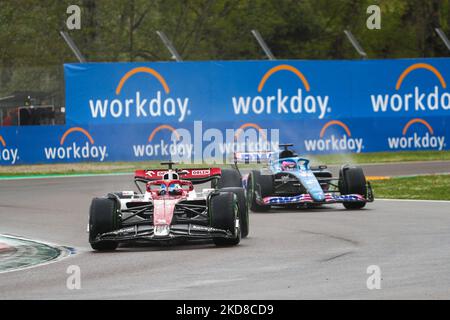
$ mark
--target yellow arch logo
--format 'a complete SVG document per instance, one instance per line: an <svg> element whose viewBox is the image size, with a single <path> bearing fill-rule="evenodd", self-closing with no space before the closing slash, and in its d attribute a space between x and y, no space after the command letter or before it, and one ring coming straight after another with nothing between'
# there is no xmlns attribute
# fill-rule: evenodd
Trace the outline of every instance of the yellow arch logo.
<svg viewBox="0 0 450 320"><path fill-rule="evenodd" d="M6 147L6 143L3 137L0 135L0 143L4 146L2 147Z"/></svg>
<svg viewBox="0 0 450 320"><path fill-rule="evenodd" d="M68 129L63 135L60 141L60 145L63 145L68 135L74 132L79 132L85 135L89 140L91 144L94 144L94 141L91 135L84 129L80 127L71 127L73 128Z"/></svg>
<svg viewBox="0 0 450 320"><path fill-rule="evenodd" d="M427 70L431 72L437 77L440 82L442 87L445 89L446 87L446 83L440 72L434 67L432 65L425 63L417 63L412 65L405 69L399 77L396 84L396 90L399 90L406 76L407 76L413 71L419 69L423 69Z"/></svg>
<svg viewBox="0 0 450 320"><path fill-rule="evenodd" d="M253 123L246 123L242 125L236 130L235 136L234 136L236 141L242 134L246 128L253 128L257 130L261 134L263 138L267 141L267 137L265 133L261 127L257 124Z"/></svg>
<svg viewBox="0 0 450 320"><path fill-rule="evenodd" d="M169 125L164 124L157 127L152 131L148 138L148 143L150 143L153 139L156 134L160 131L164 129L169 130L174 133L177 139L177 141L180 137L180 136L176 129L173 127Z"/></svg>
<svg viewBox="0 0 450 320"><path fill-rule="evenodd" d="M401 134L406 135L407 132L410 126L416 123L419 123L424 125L433 136L434 132L434 131L430 124L426 121L420 118L416 118L409 121L408 122L404 127Z"/></svg>
<svg viewBox="0 0 450 320"><path fill-rule="evenodd" d="M258 92L261 92L264 87L265 84L270 77L274 74L278 72L283 70L292 72L293 73L301 80L306 90L306 91L310 91L310 86L305 76L296 68L292 66L288 65L279 65L272 68L265 73L260 82L258 86Z"/></svg>
<svg viewBox="0 0 450 320"><path fill-rule="evenodd" d="M160 83L164 89L167 95L170 91L170 89L165 80L158 72L151 68L147 67L137 67L127 72L121 79L115 91L116 95L119 95L124 85L128 79L137 74L142 73L146 73L151 75L155 77Z"/></svg>
<svg viewBox="0 0 450 320"><path fill-rule="evenodd" d="M345 131L348 136L351 137L351 133L347 125L345 124L341 121L337 120L332 120L328 122L322 127L322 128L320 132L320 137L321 139L324 135L326 130L331 126L336 125L342 127Z"/></svg>

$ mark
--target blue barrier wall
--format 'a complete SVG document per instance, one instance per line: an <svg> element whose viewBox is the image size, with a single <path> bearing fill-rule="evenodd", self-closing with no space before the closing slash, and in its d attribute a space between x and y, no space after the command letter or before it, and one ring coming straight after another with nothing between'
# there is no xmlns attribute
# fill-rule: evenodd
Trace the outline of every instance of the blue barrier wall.
<svg viewBox="0 0 450 320"><path fill-rule="evenodd" d="M132 161L169 158L171 130L183 128L193 133L194 121L202 121L203 132L212 127L222 130L243 127L273 129L280 129L280 142L294 142L299 153L367 152L401 150L448 150L450 111L450 91L447 86L450 79L450 59L419 59L344 61L272 61L153 63L94 63L65 65L67 126L7 127L0 129L0 164L94 161Z"/></svg>

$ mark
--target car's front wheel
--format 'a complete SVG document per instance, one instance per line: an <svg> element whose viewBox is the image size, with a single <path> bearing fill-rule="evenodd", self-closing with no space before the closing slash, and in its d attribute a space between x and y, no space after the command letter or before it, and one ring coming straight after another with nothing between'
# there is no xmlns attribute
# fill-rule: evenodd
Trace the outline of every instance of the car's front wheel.
<svg viewBox="0 0 450 320"><path fill-rule="evenodd" d="M342 195L357 194L364 196L366 196L367 192L367 185L365 176L361 167L343 166L340 171L339 182L339 190ZM351 201L342 203L346 209L360 209L366 206L366 202L360 201Z"/></svg>
<svg viewBox="0 0 450 320"><path fill-rule="evenodd" d="M231 192L220 192L220 193L211 197L209 208L211 224L213 228L229 231L233 236L228 238L217 237L213 238L214 243L219 246L230 246L239 244L241 237L241 233L239 221L238 204L237 198L235 194Z"/></svg>
<svg viewBox="0 0 450 320"><path fill-rule="evenodd" d="M242 238L246 238L248 236L249 232L249 215L247 201L245 191L243 188L239 187L228 187L226 188L220 189L220 191L229 192L233 192L237 197L239 217L240 224L241 230L241 236Z"/></svg>
<svg viewBox="0 0 450 320"><path fill-rule="evenodd" d="M96 240L97 236L100 234L112 231L120 228L120 219L117 208L116 202L114 199L106 198L94 198L91 203L89 219L89 242L94 250L102 251L115 250L119 244L114 241L100 241Z"/></svg>

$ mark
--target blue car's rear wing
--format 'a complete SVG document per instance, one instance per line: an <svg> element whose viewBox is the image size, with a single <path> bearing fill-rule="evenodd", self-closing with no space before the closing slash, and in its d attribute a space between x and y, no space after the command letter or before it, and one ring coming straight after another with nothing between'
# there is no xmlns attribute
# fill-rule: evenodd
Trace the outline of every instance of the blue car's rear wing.
<svg viewBox="0 0 450 320"><path fill-rule="evenodd" d="M234 155L234 160L235 164L241 163L242 164L250 164L254 163L261 164L269 164L269 163L277 160L278 158L278 153L276 152L263 151L259 152L235 152Z"/></svg>

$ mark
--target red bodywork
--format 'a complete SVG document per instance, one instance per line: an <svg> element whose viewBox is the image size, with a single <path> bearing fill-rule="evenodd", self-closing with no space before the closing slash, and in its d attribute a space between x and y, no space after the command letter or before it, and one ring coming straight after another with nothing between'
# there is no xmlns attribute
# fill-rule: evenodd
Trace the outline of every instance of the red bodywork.
<svg viewBox="0 0 450 320"><path fill-rule="evenodd" d="M154 226L165 225L170 225L172 221L175 206L178 202L187 198L188 193L194 189L192 182L184 180L158 180L154 181L147 182L147 191L150 192L153 202L154 207L153 216L153 220ZM169 186L177 184L182 187L177 194L169 194ZM163 185L166 187L163 190L166 192L161 193L161 186ZM152 189L152 185L153 186L157 187Z"/></svg>
<svg viewBox="0 0 450 320"><path fill-rule="evenodd" d="M177 203L187 198L189 192L194 189L193 184L198 183L204 183L221 176L221 168L200 168L198 169L179 169L173 172L182 178L179 180L163 180L164 175L169 172L167 169L145 170L139 170L135 171L135 181L147 182L146 187L148 192L150 192L154 206L153 219L154 227L159 226L170 225L172 221L175 207ZM169 186L173 184L178 184L183 188L179 194L168 194ZM162 185L164 185L168 193L162 194L158 186Z"/></svg>
<svg viewBox="0 0 450 320"><path fill-rule="evenodd" d="M202 183L207 182L216 177L220 177L221 173L221 168L200 168L198 169L185 169L177 171L177 172L183 180L188 180L194 183ZM161 180L168 171L166 170L156 169L158 170L139 170L135 171L135 179L148 181Z"/></svg>

